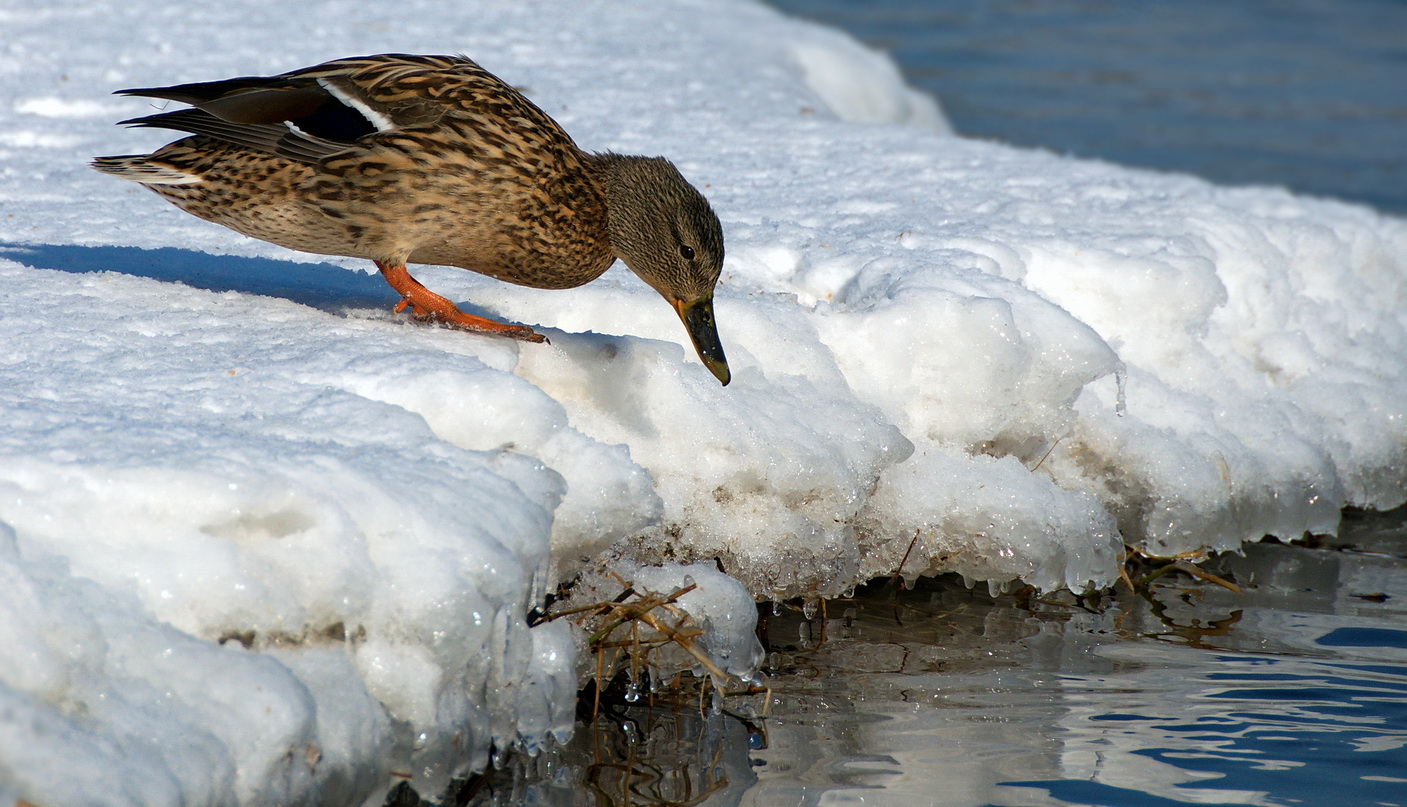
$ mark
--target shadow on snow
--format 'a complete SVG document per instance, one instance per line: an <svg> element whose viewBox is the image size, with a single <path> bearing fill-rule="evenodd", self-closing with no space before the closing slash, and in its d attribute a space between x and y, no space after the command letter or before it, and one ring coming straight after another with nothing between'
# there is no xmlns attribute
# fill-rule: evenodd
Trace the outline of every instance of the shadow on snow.
<svg viewBox="0 0 1407 807"><path fill-rule="evenodd" d="M329 312L339 312L351 308L390 308L399 298L379 275L349 270L339 266L211 254L186 249L34 244L0 244L0 257L33 267L76 273L114 272L218 292L228 291L281 298Z"/></svg>

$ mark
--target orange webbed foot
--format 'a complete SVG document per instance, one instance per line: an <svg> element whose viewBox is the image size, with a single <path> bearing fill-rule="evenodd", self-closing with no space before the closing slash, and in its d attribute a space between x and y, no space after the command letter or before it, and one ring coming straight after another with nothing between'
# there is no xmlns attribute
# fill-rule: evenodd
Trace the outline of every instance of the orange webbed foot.
<svg viewBox="0 0 1407 807"><path fill-rule="evenodd" d="M507 324L465 313L447 299L428 290L410 275L403 264L391 265L376 260L377 266L388 282L403 297L392 310L399 314L409 307L414 318L420 321L439 322L452 327L473 332L493 334L534 343L546 343L547 339L526 326Z"/></svg>

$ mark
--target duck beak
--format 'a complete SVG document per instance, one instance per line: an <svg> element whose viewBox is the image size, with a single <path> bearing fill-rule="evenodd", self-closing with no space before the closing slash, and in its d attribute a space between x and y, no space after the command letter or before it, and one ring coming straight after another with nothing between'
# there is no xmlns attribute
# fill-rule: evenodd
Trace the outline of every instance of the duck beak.
<svg viewBox="0 0 1407 807"><path fill-rule="evenodd" d="M670 301L682 320L702 362L718 379L725 386L730 382L731 374L718 336L714 316L712 295L693 302L687 302L675 300Z"/></svg>

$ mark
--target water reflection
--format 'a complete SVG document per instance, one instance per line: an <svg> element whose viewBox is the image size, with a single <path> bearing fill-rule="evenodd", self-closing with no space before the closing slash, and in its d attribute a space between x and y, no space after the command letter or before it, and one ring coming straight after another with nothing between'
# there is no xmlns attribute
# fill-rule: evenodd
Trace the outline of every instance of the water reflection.
<svg viewBox="0 0 1407 807"><path fill-rule="evenodd" d="M918 805L1403 804L1407 795L1407 531L1401 512L1352 523L1344 538L1320 549L1264 544L1208 567L1242 587L1241 595L1193 578L1161 577L1147 597L1126 593L1094 603L1069 597L992 599L946 581L931 581L912 591L876 585L847 601L831 601L813 619L792 608L767 616L772 692L765 719L700 714L684 705L616 711L582 726L572 743L461 803L608 805Z"/></svg>
<svg viewBox="0 0 1407 807"><path fill-rule="evenodd" d="M750 753L764 743L757 724L723 713L702 713L695 704L657 704L653 707L637 706L604 709L595 719L581 722L571 743L533 760L515 759L512 769L461 783L444 799L445 804L505 807L524 805L571 805L580 807L614 805L738 805L757 780ZM420 807L424 802L404 785L387 800L386 807Z"/></svg>

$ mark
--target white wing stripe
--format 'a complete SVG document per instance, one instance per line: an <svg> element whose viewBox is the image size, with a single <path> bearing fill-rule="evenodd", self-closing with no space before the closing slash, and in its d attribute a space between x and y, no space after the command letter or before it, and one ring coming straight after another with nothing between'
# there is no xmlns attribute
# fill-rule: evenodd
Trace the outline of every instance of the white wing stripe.
<svg viewBox="0 0 1407 807"><path fill-rule="evenodd" d="M379 131L386 131L396 128L394 122L359 99L354 97L342 90L326 79L319 78L316 82L343 104L359 112Z"/></svg>

